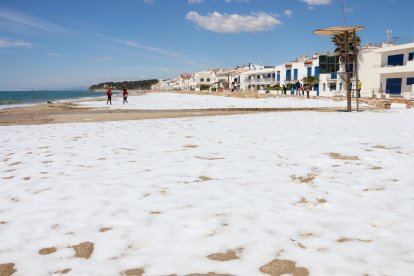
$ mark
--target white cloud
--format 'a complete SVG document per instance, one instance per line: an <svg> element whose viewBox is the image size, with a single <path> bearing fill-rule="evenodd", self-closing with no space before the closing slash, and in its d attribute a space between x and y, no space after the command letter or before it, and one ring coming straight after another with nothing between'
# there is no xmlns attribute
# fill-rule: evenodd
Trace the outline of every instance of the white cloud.
<svg viewBox="0 0 414 276"><path fill-rule="evenodd" d="M0 38L0 48L32 48L33 46L31 43L23 41L12 40L5 38Z"/></svg>
<svg viewBox="0 0 414 276"><path fill-rule="evenodd" d="M117 38L109 37L105 35L97 33L91 33L101 38L115 42L121 44L129 46L134 48L141 49L169 56L177 57L178 55L176 54L160 48L149 46L143 45L137 42L130 40L122 40Z"/></svg>
<svg viewBox="0 0 414 276"><path fill-rule="evenodd" d="M66 57L64 55L56 52L49 52L48 51L47 56L54 57Z"/></svg>
<svg viewBox="0 0 414 276"><path fill-rule="evenodd" d="M11 23L25 26L46 31L55 32L63 32L67 30L67 29L63 27L53 23L21 13L8 9L0 8L0 19L4 20L7 22L11 22Z"/></svg>
<svg viewBox="0 0 414 276"><path fill-rule="evenodd" d="M287 17L291 18L293 14L293 11L291 10L285 10L284 13Z"/></svg>
<svg viewBox="0 0 414 276"><path fill-rule="evenodd" d="M331 0L300 0L305 3L306 3L310 6L323 5L327 5L331 3Z"/></svg>
<svg viewBox="0 0 414 276"><path fill-rule="evenodd" d="M139 49L151 52L158 54L157 57L158 58L164 61L166 57L176 61L184 64L188 64L199 67L205 67L204 64L201 64L191 58L188 58L177 53L175 53L165 49L149 46L143 45L135 41L131 40L124 40L107 36L99 33L90 33L92 34L103 39L111 41L120 44L137 49Z"/></svg>
<svg viewBox="0 0 414 276"><path fill-rule="evenodd" d="M205 0L188 0L188 3L191 4L200 4Z"/></svg>
<svg viewBox="0 0 414 276"><path fill-rule="evenodd" d="M101 56L103 57L98 57L93 60L93 62L97 63L109 61L113 58L106 56Z"/></svg>
<svg viewBox="0 0 414 276"><path fill-rule="evenodd" d="M253 13L250 15L226 14L222 14L218 12L214 12L207 15L208 16L203 16L194 11L190 11L186 16L186 19L192 21L202 28L215 32L224 33L256 32L265 31L269 30L273 27L281 24L280 20L274 16L263 12L259 13Z"/></svg>
<svg viewBox="0 0 414 276"><path fill-rule="evenodd" d="M247 3L250 1L248 0L225 0L226 3L235 2Z"/></svg>
<svg viewBox="0 0 414 276"><path fill-rule="evenodd" d="M167 50L155 47L150 46L146 46L134 41L130 40L124 40L116 39L116 38L112 40L114 41L121 44L122 44L136 48L145 50L149 51L154 52L168 56L174 57L178 57L178 55L174 53Z"/></svg>

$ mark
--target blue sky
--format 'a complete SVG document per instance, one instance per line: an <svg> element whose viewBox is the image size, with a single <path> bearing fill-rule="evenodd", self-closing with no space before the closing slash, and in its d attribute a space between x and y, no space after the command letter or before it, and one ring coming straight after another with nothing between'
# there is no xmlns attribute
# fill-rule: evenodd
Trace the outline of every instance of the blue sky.
<svg viewBox="0 0 414 276"><path fill-rule="evenodd" d="M386 41L386 30L391 29L398 42L409 42L414 40L414 1L410 0L69 0L0 0L0 90L49 89L65 89L86 87L99 82L173 77L180 73L190 73L213 67L231 68L235 66L249 63L275 65L289 61L304 53L308 54L333 48L329 37L319 37L312 34L312 30L329 26L361 25L367 28L360 33L363 43Z"/></svg>

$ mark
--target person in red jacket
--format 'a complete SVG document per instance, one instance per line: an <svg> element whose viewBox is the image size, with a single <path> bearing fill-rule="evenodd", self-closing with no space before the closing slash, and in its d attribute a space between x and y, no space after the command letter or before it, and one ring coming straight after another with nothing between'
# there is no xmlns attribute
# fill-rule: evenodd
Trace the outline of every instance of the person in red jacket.
<svg viewBox="0 0 414 276"><path fill-rule="evenodd" d="M109 102L110 104L111 106L112 104L111 100L112 94L112 93L110 89L108 89L107 92L107 106Z"/></svg>
<svg viewBox="0 0 414 276"><path fill-rule="evenodd" d="M125 89L123 89L123 94L122 92L123 98L123 104L127 103L128 104L127 98L128 94L127 90Z"/></svg>

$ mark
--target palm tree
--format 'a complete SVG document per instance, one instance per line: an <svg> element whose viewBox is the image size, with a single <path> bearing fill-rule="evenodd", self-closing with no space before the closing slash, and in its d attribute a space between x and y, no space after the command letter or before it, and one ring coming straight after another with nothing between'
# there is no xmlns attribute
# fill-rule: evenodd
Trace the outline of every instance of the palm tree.
<svg viewBox="0 0 414 276"><path fill-rule="evenodd" d="M308 77L304 77L302 81L305 83L303 84L307 86L306 87L307 98L309 98L309 90L311 90L315 85L319 83L319 78L318 78L314 76L306 76Z"/></svg>
<svg viewBox="0 0 414 276"><path fill-rule="evenodd" d="M331 40L336 47L334 52L339 56L340 62L345 63L346 73L346 77L345 81L347 90L347 107L348 111L351 111L351 101L350 80L350 76L349 72L350 72L349 64L354 62L358 53L358 48L361 42L360 37L355 34L355 32L348 32L336 34L332 36Z"/></svg>
<svg viewBox="0 0 414 276"><path fill-rule="evenodd" d="M348 54L349 52L348 58L349 56L348 62L353 62L355 58L355 54L356 54L361 42L360 37L356 35L355 40L356 40L356 44L355 46L354 39L354 33L352 32L347 32L345 33L336 34L331 38L331 42L336 46L335 51L334 49L335 54L339 55L340 59L341 62L345 62L347 49L346 42L347 40L348 42Z"/></svg>

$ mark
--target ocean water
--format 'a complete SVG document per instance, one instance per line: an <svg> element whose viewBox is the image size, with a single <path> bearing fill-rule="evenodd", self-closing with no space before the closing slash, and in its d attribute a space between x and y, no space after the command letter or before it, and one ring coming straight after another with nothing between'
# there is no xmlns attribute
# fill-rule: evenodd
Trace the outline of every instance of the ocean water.
<svg viewBox="0 0 414 276"><path fill-rule="evenodd" d="M62 101L78 99L87 98L93 98L107 95L106 92L91 92L84 90L57 91L53 90L44 90L42 91L0 91L0 108L29 105L39 103L45 103L48 101Z"/></svg>

